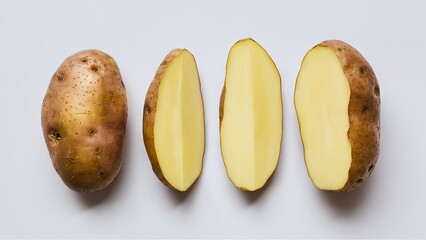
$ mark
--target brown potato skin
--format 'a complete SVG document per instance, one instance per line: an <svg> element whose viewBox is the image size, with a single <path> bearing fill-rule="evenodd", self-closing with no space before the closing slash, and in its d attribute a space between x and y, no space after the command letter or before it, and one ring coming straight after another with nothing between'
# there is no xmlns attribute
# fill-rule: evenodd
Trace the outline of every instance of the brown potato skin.
<svg viewBox="0 0 426 240"><path fill-rule="evenodd" d="M171 51L165 58L160 65L148 90L146 96L143 112L143 121L142 125L143 133L143 137L146 150L152 166L153 171L160 181L164 184L172 189L179 191L179 190L173 187L166 179L163 174L159 164L155 148L154 139L154 128L158 96L158 92L160 83L163 75L169 63L173 61L175 57L182 53L185 49L181 48L176 48Z"/></svg>
<svg viewBox="0 0 426 240"><path fill-rule="evenodd" d="M340 192L348 192L358 187L369 177L375 166L379 155L380 139L380 90L376 76L372 68L364 57L354 48L345 42L338 40L327 40L316 46L328 47L334 50L343 67L344 73L349 83L351 93L348 107L349 121L348 139L351 145L351 151L352 161L347 182L344 187L338 190Z"/></svg>
<svg viewBox="0 0 426 240"><path fill-rule="evenodd" d="M43 101L41 117L44 138L54 167L65 184L71 189L77 192L93 192L103 189L112 182L119 172L123 158L123 148L127 118L127 104L126 91L117 65L113 58L107 54L98 50L85 50L68 57L57 70L53 76Z"/></svg>

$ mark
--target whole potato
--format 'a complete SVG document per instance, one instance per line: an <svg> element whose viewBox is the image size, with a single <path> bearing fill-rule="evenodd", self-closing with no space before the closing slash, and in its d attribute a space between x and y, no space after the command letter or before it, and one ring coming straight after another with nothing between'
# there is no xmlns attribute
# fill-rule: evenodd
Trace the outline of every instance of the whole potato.
<svg viewBox="0 0 426 240"><path fill-rule="evenodd" d="M119 69L113 58L104 52L97 50L86 50L77 53L66 59L57 70L51 79L48 89L43 101L41 118L44 138L51 157L54 168L67 186L77 192L92 192L100 190L112 182L117 175L121 166L123 157L123 146L126 128L127 114L127 102L125 86L122 81Z"/></svg>

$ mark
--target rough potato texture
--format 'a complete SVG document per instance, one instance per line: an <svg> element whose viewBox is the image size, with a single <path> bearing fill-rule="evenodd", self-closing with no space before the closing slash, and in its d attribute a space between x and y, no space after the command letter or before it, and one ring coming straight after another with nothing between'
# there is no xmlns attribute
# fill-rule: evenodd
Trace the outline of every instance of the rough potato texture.
<svg viewBox="0 0 426 240"><path fill-rule="evenodd" d="M123 157L123 147L127 117L127 104L126 91L117 65L112 57L98 50L85 50L72 55L64 61L53 76L43 101L42 110L42 124L43 134L55 169L66 185L71 189L78 192L90 192L97 191L105 187L114 180L120 169Z"/></svg>
<svg viewBox="0 0 426 240"><path fill-rule="evenodd" d="M348 109L350 127L348 131L348 138L351 145L352 153L352 163L349 172L349 177L345 186L338 191L346 192L352 190L362 184L371 173L373 171L379 155L380 133L380 91L377 79L372 68L363 56L354 48L342 41L336 40L330 40L319 43L319 46L328 47L332 48L336 54L342 65L345 75L349 82L351 92Z"/></svg>
<svg viewBox="0 0 426 240"><path fill-rule="evenodd" d="M168 54L160 65L150 86L146 95L143 113L143 122L142 126L144 143L154 172L160 181L167 186L175 190L178 190L172 186L165 178L161 170L158 160L155 148L154 139L154 128L156 112L157 105L157 101L159 86L163 75L166 69L170 62L186 49L178 48L173 50Z"/></svg>

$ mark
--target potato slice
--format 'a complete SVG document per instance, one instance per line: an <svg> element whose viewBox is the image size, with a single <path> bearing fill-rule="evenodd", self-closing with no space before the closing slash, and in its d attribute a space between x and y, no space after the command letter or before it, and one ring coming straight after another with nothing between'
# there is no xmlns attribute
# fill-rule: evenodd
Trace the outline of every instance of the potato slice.
<svg viewBox="0 0 426 240"><path fill-rule="evenodd" d="M225 81L220 102L220 135L222 155L228 176L237 188L246 191L254 191L263 187L276 168L279 158L282 136L283 115L282 110L281 81L280 75L273 61L264 49L252 39L244 39L237 42L230 50L227 63Z"/></svg>
<svg viewBox="0 0 426 240"><path fill-rule="evenodd" d="M195 60L192 54L188 51L184 49L173 49L166 57L159 67L147 93L144 107L143 126L143 135L145 144L154 172L163 183L173 189L180 191L186 191L195 181L201 173L205 143L204 122L204 112L200 81Z"/></svg>
<svg viewBox="0 0 426 240"><path fill-rule="evenodd" d="M360 185L371 173L377 160L379 151L380 111L380 104L379 87L373 70L361 54L349 45L341 41L334 40L321 43L309 51L304 58L297 78L295 90L295 105L300 126L300 131L304 147L305 162L310 177L316 187L323 190L349 191Z"/></svg>

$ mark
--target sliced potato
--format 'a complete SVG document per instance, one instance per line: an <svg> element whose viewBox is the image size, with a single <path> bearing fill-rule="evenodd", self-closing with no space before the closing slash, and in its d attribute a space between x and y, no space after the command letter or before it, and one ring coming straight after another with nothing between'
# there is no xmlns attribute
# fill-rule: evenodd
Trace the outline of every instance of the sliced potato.
<svg viewBox="0 0 426 240"><path fill-rule="evenodd" d="M263 187L276 168L279 158L282 136L283 115L282 110L281 81L280 75L273 61L264 49L252 39L244 39L237 42L230 50L227 63L225 81L220 102L220 135L222 155L228 176L237 188L247 191L254 191Z"/></svg>
<svg viewBox="0 0 426 240"><path fill-rule="evenodd" d="M147 93L144 107L143 126L143 135L146 149L152 165L154 172L163 183L173 189L180 191L186 191L195 181L201 173L205 142L204 123L204 112L201 88L197 67L195 59L191 53L184 49L173 49L166 57L159 67Z"/></svg>
<svg viewBox="0 0 426 240"><path fill-rule="evenodd" d="M349 191L360 185L371 173L377 160L379 152L380 126L380 101L379 86L372 68L357 50L342 41L333 40L323 42L310 50L304 58L297 78L295 90L295 106L300 126L300 131L304 147L305 162L310 177L316 187L323 190Z"/></svg>

